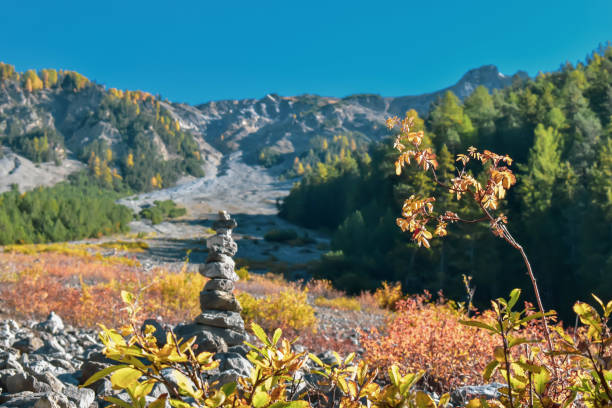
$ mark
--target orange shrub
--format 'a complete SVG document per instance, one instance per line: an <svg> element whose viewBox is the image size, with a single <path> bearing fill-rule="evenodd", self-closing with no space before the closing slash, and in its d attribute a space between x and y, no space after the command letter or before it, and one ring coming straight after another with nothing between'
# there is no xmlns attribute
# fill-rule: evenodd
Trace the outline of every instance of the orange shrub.
<svg viewBox="0 0 612 408"><path fill-rule="evenodd" d="M435 303L430 302L431 295L427 294L416 296L396 302L397 311L388 318L386 327L380 331L375 329L368 332L362 332L362 343L365 349L364 359L373 366L382 368L384 373L394 362L407 372L415 372L421 369L427 371L424 379L426 387L437 392L448 391L461 385L481 383L483 370L491 358L497 339L493 339L483 331L458 323L462 316L452 303L442 300Z"/></svg>

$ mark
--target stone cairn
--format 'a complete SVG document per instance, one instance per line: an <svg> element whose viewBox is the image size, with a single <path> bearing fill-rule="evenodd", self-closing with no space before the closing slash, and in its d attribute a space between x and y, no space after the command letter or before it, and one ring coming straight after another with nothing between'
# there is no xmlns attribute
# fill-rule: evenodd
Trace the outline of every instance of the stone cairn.
<svg viewBox="0 0 612 408"><path fill-rule="evenodd" d="M223 352L227 351L228 346L240 345L247 339L243 320L240 314L242 309L233 292L235 283L239 278L235 271L235 263L232 257L237 253L237 245L231 235L232 231L237 225L236 221L232 219L226 211L220 211L218 220L213 223L212 227L217 233L207 240L208 256L205 263L201 265L199 270L202 275L210 279L200 293L200 304L202 313L196 317L194 323L180 326L175 329L176 334L184 338L195 336L199 351Z"/></svg>

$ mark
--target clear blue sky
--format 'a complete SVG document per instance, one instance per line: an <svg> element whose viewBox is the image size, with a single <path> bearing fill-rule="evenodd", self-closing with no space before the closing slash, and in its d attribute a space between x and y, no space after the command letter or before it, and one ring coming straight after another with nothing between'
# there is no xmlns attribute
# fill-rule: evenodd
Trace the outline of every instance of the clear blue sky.
<svg viewBox="0 0 612 408"><path fill-rule="evenodd" d="M496 1L357 1L261 1L201 0L196 1L164 0L46 1L0 0L0 60L16 65L19 71L49 67L75 70L109 87L145 90L177 102L199 103L211 100L259 97L272 92L287 95L310 93L333 96L344 96L356 93L377 93L388 96L415 94L436 90L454 84L466 70L486 64L496 64L503 73L511 74L520 68L530 74L557 69L564 62L581 60L600 44L612 39L612 0L563 1L516 0Z"/></svg>

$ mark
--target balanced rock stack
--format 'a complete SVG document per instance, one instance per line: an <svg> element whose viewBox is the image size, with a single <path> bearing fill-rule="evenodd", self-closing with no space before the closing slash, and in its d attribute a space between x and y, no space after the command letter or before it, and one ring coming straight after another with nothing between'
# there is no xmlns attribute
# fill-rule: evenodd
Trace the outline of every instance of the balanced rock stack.
<svg viewBox="0 0 612 408"><path fill-rule="evenodd" d="M213 228L217 233L206 241L209 253L205 264L200 266L200 273L210 279L200 293L200 304L202 313L195 318L195 323L177 327L174 332L184 338L195 336L199 351L225 352L228 346L240 345L247 339L243 320L240 314L242 309L234 294L234 284L239 278L235 271L235 263L232 257L237 253L237 245L231 235L232 231L237 225L236 221L230 218L227 212L220 211L218 220L213 223Z"/></svg>

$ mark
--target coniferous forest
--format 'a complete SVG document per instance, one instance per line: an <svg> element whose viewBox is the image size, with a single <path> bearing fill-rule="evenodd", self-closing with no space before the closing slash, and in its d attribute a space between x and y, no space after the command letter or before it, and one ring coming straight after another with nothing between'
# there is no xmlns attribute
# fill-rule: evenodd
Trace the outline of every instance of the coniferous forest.
<svg viewBox="0 0 612 408"><path fill-rule="evenodd" d="M612 282L607 278L612 271L612 47L592 53L585 63L567 64L554 73L541 73L534 79L516 79L512 86L491 93L482 86L462 102L450 91L436 102L426 118L415 118L415 130L425 130L425 144L435 149L441 175L451 176L457 166L453 157L472 146L511 156L515 161L512 167L518 179L506 202L509 228L526 249L543 292L542 297L547 307L556 308L563 318L569 316L572 299L588 297L593 290L605 298L612 297ZM403 200L411 195L429 197L436 187L429 178L416 170L410 170L397 177L393 165L397 154L390 140L371 145L369 153L338 156L312 167L281 204L281 216L305 226L333 231L332 248L316 269L317 274L332 279L337 286L354 292L375 287L382 281L400 281L405 291L412 293L426 289L436 292L440 287L449 298L460 299L465 296L462 274L472 276L476 285L476 301L482 305L513 287L528 288L529 282L518 254L500 239L494 239L486 225L452 225L445 240L433 240L431 251L418 247L395 224ZM438 193L446 208L463 213L474 211L448 193Z"/></svg>

